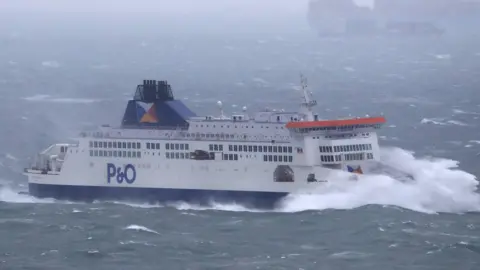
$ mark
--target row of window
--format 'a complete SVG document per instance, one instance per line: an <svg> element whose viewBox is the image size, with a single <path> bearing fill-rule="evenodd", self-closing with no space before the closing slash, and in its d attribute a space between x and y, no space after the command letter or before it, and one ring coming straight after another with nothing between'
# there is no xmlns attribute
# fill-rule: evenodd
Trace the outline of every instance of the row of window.
<svg viewBox="0 0 480 270"><path fill-rule="evenodd" d="M292 153L293 148L290 146L267 146L247 145L229 145L229 151L248 152L263 152L268 153L266 152L275 153Z"/></svg>
<svg viewBox="0 0 480 270"><path fill-rule="evenodd" d="M118 157L137 158L141 158L141 152L139 151L117 151L97 150L90 150L90 156L101 157Z"/></svg>
<svg viewBox="0 0 480 270"><path fill-rule="evenodd" d="M322 162L340 162L341 160L341 155L321 155L320 157Z"/></svg>
<svg viewBox="0 0 480 270"><path fill-rule="evenodd" d="M356 145L350 145L330 146L321 146L319 147L319 151L323 153L342 152L362 151L372 150L372 145L370 144L360 144Z"/></svg>
<svg viewBox="0 0 480 270"><path fill-rule="evenodd" d="M166 143L165 146L166 150L189 150L189 144L181 143Z"/></svg>
<svg viewBox="0 0 480 270"><path fill-rule="evenodd" d="M190 153L178 152L166 152L165 154L167 159L190 159Z"/></svg>
<svg viewBox="0 0 480 270"><path fill-rule="evenodd" d="M104 141L90 141L89 144L90 148L113 148L132 149L139 149L142 147L141 146L140 142L124 142L108 141L110 142Z"/></svg>
<svg viewBox="0 0 480 270"><path fill-rule="evenodd" d="M362 160L364 159L364 157L363 153L348 153L350 154L345 154L344 157L345 161Z"/></svg>
<svg viewBox="0 0 480 270"><path fill-rule="evenodd" d="M223 145L219 144L210 144L209 146L209 150L212 151L223 151Z"/></svg>
<svg viewBox="0 0 480 270"><path fill-rule="evenodd" d="M223 154L223 160L236 160L234 161L238 160L238 154Z"/></svg>
<svg viewBox="0 0 480 270"><path fill-rule="evenodd" d="M151 143L147 142L146 144L146 148L148 149L159 150L160 148L160 143Z"/></svg>
<svg viewBox="0 0 480 270"><path fill-rule="evenodd" d="M263 158L265 162L293 162L293 157L291 156L283 155L285 156L279 155L264 155Z"/></svg>

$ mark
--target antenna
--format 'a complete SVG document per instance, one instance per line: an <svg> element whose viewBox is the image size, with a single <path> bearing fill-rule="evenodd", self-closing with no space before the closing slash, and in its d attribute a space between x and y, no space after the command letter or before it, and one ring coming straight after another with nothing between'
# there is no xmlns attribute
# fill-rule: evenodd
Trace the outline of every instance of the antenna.
<svg viewBox="0 0 480 270"><path fill-rule="evenodd" d="M304 103L305 107L306 105L309 109L317 104L317 102L314 98L313 100L312 94L311 92L307 90L308 85L307 83L307 79L301 72L300 74L301 88L303 92Z"/></svg>
<svg viewBox="0 0 480 270"><path fill-rule="evenodd" d="M301 86L302 90L305 90L307 87L307 78L301 73L300 72L300 76Z"/></svg>
<svg viewBox="0 0 480 270"><path fill-rule="evenodd" d="M224 119L225 117L223 110L223 103L221 101L217 101L217 106L219 107L220 111L221 119Z"/></svg>

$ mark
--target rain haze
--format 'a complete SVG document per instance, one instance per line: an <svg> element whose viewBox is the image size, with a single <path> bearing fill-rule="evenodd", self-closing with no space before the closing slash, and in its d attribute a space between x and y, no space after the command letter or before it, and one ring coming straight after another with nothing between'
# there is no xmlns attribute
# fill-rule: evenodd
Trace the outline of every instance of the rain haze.
<svg viewBox="0 0 480 270"><path fill-rule="evenodd" d="M467 270L480 269L480 197L477 190L480 157L480 1L455 0L301 0L238 0L118 1L0 0L0 169L0 269L303 269L396 269ZM85 202L67 199L39 198L29 194L29 182L23 171L36 161L37 154L55 143L75 143L81 132L94 130L105 124L116 127L123 124L136 89L145 80L166 80L171 86L174 98L199 116L221 117L241 114L254 115L257 111L282 112L298 111L302 100L300 73L305 76L316 103L314 109L321 120L379 116L386 117L386 123L378 130L379 158L384 167L349 185L318 185L315 194L290 194L273 209L267 210L234 203L213 202L206 206L191 202L151 203L101 199ZM167 159L167 146L160 140L157 165L138 157L136 184L144 180L142 170L154 166L157 184L163 182L173 159ZM239 153L261 158L222 180L221 184L234 189L244 186L256 176L245 173L256 166L271 164L263 153ZM83 183L105 182L109 170L96 176L85 173L98 162L104 167L108 161L85 154L89 159L83 169L75 170L75 165L65 158L63 168L73 170L72 177ZM177 179L179 183L210 183L206 176L192 179ZM262 187L264 181L274 182L271 178L258 180L253 189ZM180 176L195 165L189 165L174 172ZM235 166L244 160L220 160ZM185 158L174 162L191 162Z"/></svg>

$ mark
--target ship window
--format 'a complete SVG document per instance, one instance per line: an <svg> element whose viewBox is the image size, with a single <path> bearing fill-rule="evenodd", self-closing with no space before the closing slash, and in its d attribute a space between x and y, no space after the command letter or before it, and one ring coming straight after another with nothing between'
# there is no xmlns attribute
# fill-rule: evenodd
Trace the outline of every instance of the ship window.
<svg viewBox="0 0 480 270"><path fill-rule="evenodd" d="M137 153L137 157L140 158L141 156L141 152L139 150Z"/></svg>
<svg viewBox="0 0 480 270"><path fill-rule="evenodd" d="M332 146L328 146L328 149L330 153L333 152Z"/></svg>
<svg viewBox="0 0 480 270"><path fill-rule="evenodd" d="M283 147L279 146L278 148L278 152L281 153L283 152Z"/></svg>
<svg viewBox="0 0 480 270"><path fill-rule="evenodd" d="M189 152L185 153L185 159L189 159L189 153L187 153Z"/></svg>
<svg viewBox="0 0 480 270"><path fill-rule="evenodd" d="M218 150L218 145L216 144L212 146L214 146L214 151L218 151L219 149Z"/></svg>
<svg viewBox="0 0 480 270"><path fill-rule="evenodd" d="M273 146L273 152L277 153L275 152L279 151L277 150L277 146Z"/></svg>
<svg viewBox="0 0 480 270"><path fill-rule="evenodd" d="M107 142L103 141L105 142L102 142L103 146L103 148L107 148Z"/></svg>
<svg viewBox="0 0 480 270"><path fill-rule="evenodd" d="M129 157L131 157L131 152L129 150L127 153L127 157L131 158Z"/></svg>
<svg viewBox="0 0 480 270"><path fill-rule="evenodd" d="M213 145L211 144L209 144L209 151L213 151L214 149Z"/></svg>
<svg viewBox="0 0 480 270"><path fill-rule="evenodd" d="M91 150L89 152L91 157L92 155L93 157L93 150Z"/></svg>
<svg viewBox="0 0 480 270"><path fill-rule="evenodd" d="M288 151L288 147L284 146L283 149L283 153L287 153Z"/></svg>
<svg viewBox="0 0 480 270"><path fill-rule="evenodd" d="M237 145L233 145L233 149L235 149L232 151L238 151Z"/></svg>
<svg viewBox="0 0 480 270"><path fill-rule="evenodd" d="M251 152L253 151L253 146L251 145L248 146L248 151Z"/></svg>
<svg viewBox="0 0 480 270"><path fill-rule="evenodd" d="M238 160L238 154L234 154L234 160Z"/></svg>
<svg viewBox="0 0 480 270"><path fill-rule="evenodd" d="M126 142L122 142L122 148L124 149L128 148L125 146L127 145Z"/></svg>
<svg viewBox="0 0 480 270"><path fill-rule="evenodd" d="M93 142L94 146L92 147L97 148L98 147L97 142L98 141L95 141Z"/></svg>
<svg viewBox="0 0 480 270"><path fill-rule="evenodd" d="M131 142L128 142L127 145L127 149L131 149Z"/></svg>
<svg viewBox="0 0 480 270"><path fill-rule="evenodd" d="M254 146L253 147L253 152L257 152L258 150L256 145Z"/></svg>
<svg viewBox="0 0 480 270"><path fill-rule="evenodd" d="M247 146L245 145L243 145L243 152L247 152Z"/></svg>
<svg viewBox="0 0 480 270"><path fill-rule="evenodd" d="M289 156L289 162L293 162L293 157L291 156Z"/></svg>
<svg viewBox="0 0 480 270"><path fill-rule="evenodd" d="M92 148L93 148L93 141L90 141L89 143L89 147Z"/></svg>
<svg viewBox="0 0 480 270"><path fill-rule="evenodd" d="M125 157L127 156L126 151L122 151L122 156Z"/></svg>
<svg viewBox="0 0 480 270"><path fill-rule="evenodd" d="M233 151L233 146L231 145L229 145L229 151Z"/></svg>
<svg viewBox="0 0 480 270"><path fill-rule="evenodd" d="M179 152L176 152L175 154L175 158L178 159L179 159Z"/></svg>
<svg viewBox="0 0 480 270"><path fill-rule="evenodd" d="M180 145L180 150L184 150L184 144L180 144L179 147Z"/></svg>
<svg viewBox="0 0 480 270"><path fill-rule="evenodd" d="M184 159L185 157L183 152L181 152L180 155L180 159Z"/></svg>
<svg viewBox="0 0 480 270"><path fill-rule="evenodd" d="M98 156L103 157L103 151L101 150L100 149L99 154Z"/></svg>
<svg viewBox="0 0 480 270"><path fill-rule="evenodd" d="M179 144L175 144L175 150L179 150Z"/></svg>
<svg viewBox="0 0 480 270"><path fill-rule="evenodd" d="M169 148L169 144L167 142L165 145L166 150L167 150L171 149Z"/></svg>
<svg viewBox="0 0 480 270"><path fill-rule="evenodd" d="M98 150L94 150L94 156L98 156Z"/></svg>
<svg viewBox="0 0 480 270"><path fill-rule="evenodd" d="M185 144L185 150L189 150L189 144Z"/></svg>
<svg viewBox="0 0 480 270"><path fill-rule="evenodd" d="M150 149L150 143L147 142L146 144L146 148L149 149Z"/></svg>
<svg viewBox="0 0 480 270"><path fill-rule="evenodd" d="M219 151L223 151L223 145L219 145Z"/></svg>
<svg viewBox="0 0 480 270"><path fill-rule="evenodd" d="M268 159L267 155L263 155L263 159L265 162L269 160Z"/></svg>
<svg viewBox="0 0 480 270"><path fill-rule="evenodd" d="M135 159L136 155L136 152L134 152L136 151L132 152L132 157L134 157Z"/></svg>
<svg viewBox="0 0 480 270"><path fill-rule="evenodd" d="M164 153L166 154L166 158L169 159L170 157L170 153L168 152Z"/></svg>
<svg viewBox="0 0 480 270"><path fill-rule="evenodd" d="M274 162L277 162L277 156L275 155L273 156Z"/></svg>
<svg viewBox="0 0 480 270"><path fill-rule="evenodd" d="M223 160L228 160L228 154L223 154Z"/></svg>
<svg viewBox="0 0 480 270"><path fill-rule="evenodd" d="M292 147L290 145L288 148L288 152L291 153L292 153Z"/></svg>
<svg viewBox="0 0 480 270"><path fill-rule="evenodd" d="M271 152L273 151L273 147L272 146L268 146L268 152L272 153Z"/></svg>
<svg viewBox="0 0 480 270"><path fill-rule="evenodd" d="M281 162L283 161L283 156L278 156L278 161Z"/></svg>
<svg viewBox="0 0 480 270"><path fill-rule="evenodd" d="M117 151L113 151L113 157L117 157Z"/></svg>
<svg viewBox="0 0 480 270"><path fill-rule="evenodd" d="M320 156L321 162L324 162L324 156L322 155Z"/></svg>

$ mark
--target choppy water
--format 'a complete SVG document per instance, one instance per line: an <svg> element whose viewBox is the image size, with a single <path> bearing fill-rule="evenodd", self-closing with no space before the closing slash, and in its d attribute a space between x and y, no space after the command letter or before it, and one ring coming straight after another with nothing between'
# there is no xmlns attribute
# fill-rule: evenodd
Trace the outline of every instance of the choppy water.
<svg viewBox="0 0 480 270"><path fill-rule="evenodd" d="M389 40L379 39L319 39L306 31L294 34L220 35L151 35L81 33L66 35L51 30L47 35L18 31L12 28L0 35L0 139L0 269L365 269L480 269L480 195L476 192L480 147L480 40L474 36L449 38ZM116 202L100 202L85 204L37 199L16 193L26 189L26 180L20 173L31 155L53 142L73 137L81 129L104 123L119 123L126 101L133 93L135 85L144 79L167 79L173 86L175 95L201 114L218 114L215 101L222 100L230 113L247 105L250 110L264 107L293 109L299 93L294 90L300 71L306 74L319 105L318 110L323 118L383 113L389 122L381 132L382 156L385 162L412 174L418 181L412 184L402 183L387 175L374 177L352 186L324 189L321 196L291 196L277 210L264 212L235 205L214 205L206 208L180 203L172 205L139 205Z"/></svg>

